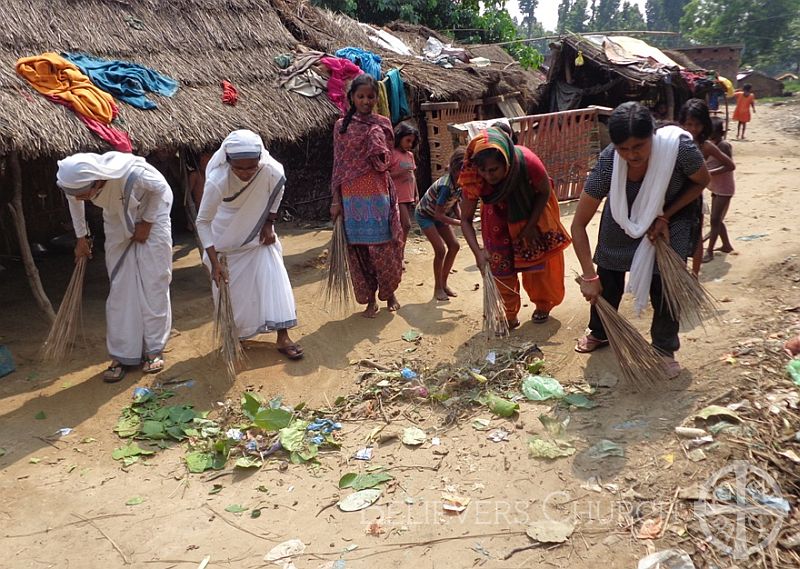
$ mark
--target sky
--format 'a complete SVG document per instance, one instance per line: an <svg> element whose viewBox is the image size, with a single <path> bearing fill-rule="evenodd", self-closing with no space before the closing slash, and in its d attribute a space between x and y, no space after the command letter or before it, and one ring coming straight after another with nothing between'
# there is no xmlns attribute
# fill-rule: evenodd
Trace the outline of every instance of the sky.
<svg viewBox="0 0 800 569"><path fill-rule="evenodd" d="M558 17L557 11L560 0L540 0L536 10L536 16L538 21L542 23L545 29L550 30L555 30L557 25ZM520 21L522 17L520 13L517 0L508 0L506 5L510 15ZM635 0L643 15L645 6L646 0Z"/></svg>

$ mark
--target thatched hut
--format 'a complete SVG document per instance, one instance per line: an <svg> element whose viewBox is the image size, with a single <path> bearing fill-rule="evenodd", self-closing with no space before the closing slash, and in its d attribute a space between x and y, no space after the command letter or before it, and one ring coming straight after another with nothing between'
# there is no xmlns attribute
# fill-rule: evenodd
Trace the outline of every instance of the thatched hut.
<svg viewBox="0 0 800 569"><path fill-rule="evenodd" d="M278 159L285 163L289 180L284 202L294 215L327 210L327 186L332 160L330 131L339 111L325 97L307 98L279 87L276 55L293 52L300 46L330 52L348 45L370 49L384 57L385 66L399 67L416 103L432 100L472 100L493 94L497 83L470 68L444 69L410 57L398 56L374 46L357 21L313 7L303 0L141 0L135 3L121 0L9 0L0 7L3 28L0 32L0 103L5 108L0 127L0 254L23 254L27 272L42 309L51 313L32 259L29 241L47 242L49 238L69 227L63 199L54 184L55 160L78 151L108 151L106 143L91 135L72 112L43 98L14 72L16 59L49 51L62 52L77 51L108 59L122 59L145 65L177 80L181 86L173 98L154 96L158 109L142 110L120 104L119 127L130 135L135 152L157 161L176 191L176 204L180 204L186 185L186 153L212 148L231 130L245 127L258 131ZM240 92L237 106L222 105L221 80L231 81Z"/></svg>
<svg viewBox="0 0 800 569"><path fill-rule="evenodd" d="M741 89L746 84L750 84L757 98L774 97L785 96L783 82L757 70L746 70L736 75L736 88Z"/></svg>

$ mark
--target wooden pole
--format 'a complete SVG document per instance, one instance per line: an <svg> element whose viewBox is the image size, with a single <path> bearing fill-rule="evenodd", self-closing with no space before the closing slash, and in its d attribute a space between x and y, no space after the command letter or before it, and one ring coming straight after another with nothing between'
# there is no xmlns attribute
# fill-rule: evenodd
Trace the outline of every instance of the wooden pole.
<svg viewBox="0 0 800 569"><path fill-rule="evenodd" d="M50 323L54 322L56 316L51 303L44 290L41 282L38 270L35 264L28 240L22 202L22 177L19 159L16 151L12 151L7 157L13 184L13 194L12 201L8 205L9 210L16 229L20 252L31 289L39 308L44 312Z"/></svg>

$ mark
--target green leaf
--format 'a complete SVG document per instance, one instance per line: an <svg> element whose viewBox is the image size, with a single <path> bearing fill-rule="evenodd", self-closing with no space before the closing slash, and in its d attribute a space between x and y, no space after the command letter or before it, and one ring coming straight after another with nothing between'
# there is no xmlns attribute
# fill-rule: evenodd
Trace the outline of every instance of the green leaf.
<svg viewBox="0 0 800 569"><path fill-rule="evenodd" d="M192 422L195 417L197 416L194 410L189 406L183 405L185 406L176 406L169 408L168 416L170 421L175 424L178 425Z"/></svg>
<svg viewBox="0 0 800 569"><path fill-rule="evenodd" d="M41 462L42 459L37 457L33 457L29 459L29 463L33 464L37 464Z"/></svg>
<svg viewBox="0 0 800 569"><path fill-rule="evenodd" d="M279 436L282 447L289 452L300 451L305 445L306 429L308 422L297 420L287 427L280 429Z"/></svg>
<svg viewBox="0 0 800 569"><path fill-rule="evenodd" d="M252 421L256 415L263 403L262 399L258 394L251 392L245 392L242 396L242 410L245 416Z"/></svg>
<svg viewBox="0 0 800 569"><path fill-rule="evenodd" d="M538 374L543 368L545 364L544 360L537 358L528 365L528 372L532 374Z"/></svg>
<svg viewBox="0 0 800 569"><path fill-rule="evenodd" d="M4 456L6 454L7 450L4 448L0 447L0 457Z"/></svg>
<svg viewBox="0 0 800 569"><path fill-rule="evenodd" d="M158 421L146 420L142 423L141 430L141 437L151 439L162 439L166 437L164 423Z"/></svg>
<svg viewBox="0 0 800 569"><path fill-rule="evenodd" d="M261 485L256 488L257 491L265 493L269 493L269 490L266 486L262 485Z"/></svg>
<svg viewBox="0 0 800 569"><path fill-rule="evenodd" d="M87 437L82 440L81 443L87 444L92 443L97 441L98 440L92 437Z"/></svg>
<svg viewBox="0 0 800 569"><path fill-rule="evenodd" d="M129 457L123 457L122 462L123 460L123 467L126 468L140 461L140 456L131 456Z"/></svg>
<svg viewBox="0 0 800 569"><path fill-rule="evenodd" d="M341 489L349 488L358 475L355 473L347 473L340 478L338 486Z"/></svg>
<svg viewBox="0 0 800 569"><path fill-rule="evenodd" d="M37 420L42 420L46 419L46 415L44 411L40 411L33 417Z"/></svg>
<svg viewBox="0 0 800 569"><path fill-rule="evenodd" d="M519 404L504 399L493 393L488 393L485 398L485 403L490 410L495 414L501 417L512 417L519 409Z"/></svg>
<svg viewBox="0 0 800 569"><path fill-rule="evenodd" d="M193 451L186 454L184 458L188 468L191 473L201 473L214 467L214 454L201 451Z"/></svg>
<svg viewBox="0 0 800 569"><path fill-rule="evenodd" d="M237 459L234 466L240 468L259 468L263 465L263 461L256 457L244 456Z"/></svg>
<svg viewBox="0 0 800 569"><path fill-rule="evenodd" d="M538 437L533 437L528 441L529 452L532 457L552 460L557 458L570 456L576 452L576 449L567 443L563 442L555 442L547 441Z"/></svg>
<svg viewBox="0 0 800 569"><path fill-rule="evenodd" d="M724 407L716 405L711 405L703 409L696 414L696 417L704 420L708 420L714 417L727 420L729 419L732 421L739 422L740 420L739 416L733 411Z"/></svg>
<svg viewBox="0 0 800 569"><path fill-rule="evenodd" d="M209 492L209 496L210 495L218 494L223 489L223 485L221 484L214 484L212 488Z"/></svg>
<svg viewBox="0 0 800 569"><path fill-rule="evenodd" d="M591 409L597 407L598 404L594 401L582 394L569 394L563 399L566 403L572 406L584 409Z"/></svg>
<svg viewBox="0 0 800 569"><path fill-rule="evenodd" d="M139 415L131 412L129 408L125 408L114 429L114 431L122 438L127 438L136 435L139 431L142 421Z"/></svg>
<svg viewBox="0 0 800 569"><path fill-rule="evenodd" d="M125 505L130 506L134 506L142 504L145 500L145 499L139 496L135 496L126 501Z"/></svg>
<svg viewBox="0 0 800 569"><path fill-rule="evenodd" d="M253 419L253 423L258 427L269 432L276 432L289 426L292 418L292 413L279 408L275 409L270 408L259 410Z"/></svg>
<svg viewBox="0 0 800 569"><path fill-rule="evenodd" d="M340 479L339 484L339 489L350 488L357 491L376 487L393 479L393 475L383 472L367 474L359 474L351 473L347 474Z"/></svg>
<svg viewBox="0 0 800 569"><path fill-rule="evenodd" d="M175 425L167 428L166 431L167 435L174 440L181 441L187 438L187 436L184 431L183 427Z"/></svg>
<svg viewBox="0 0 800 569"><path fill-rule="evenodd" d="M249 509L238 504L233 504L226 507L225 511L236 514L241 513Z"/></svg>
<svg viewBox="0 0 800 569"><path fill-rule="evenodd" d="M131 442L129 445L115 449L112 454L112 458L115 460L120 460L127 457L153 455L155 452L140 448L136 442Z"/></svg>
<svg viewBox="0 0 800 569"><path fill-rule="evenodd" d="M261 515L261 509L255 509L251 511L250 516L252 519L259 518Z"/></svg>

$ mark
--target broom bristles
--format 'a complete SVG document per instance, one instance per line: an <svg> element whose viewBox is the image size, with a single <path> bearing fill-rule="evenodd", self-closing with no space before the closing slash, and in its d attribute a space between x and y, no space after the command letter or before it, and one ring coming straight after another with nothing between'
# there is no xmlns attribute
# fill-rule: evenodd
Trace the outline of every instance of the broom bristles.
<svg viewBox="0 0 800 569"><path fill-rule="evenodd" d="M235 380L237 365L242 364L245 359L244 352L237 334L229 285L224 279L220 279L218 286L218 297L215 309L214 334L215 341L219 350L218 354L224 363L226 371L231 380ZM227 262L224 255L219 255L219 261L227 275Z"/></svg>
<svg viewBox="0 0 800 569"><path fill-rule="evenodd" d="M505 336L509 334L509 325L506 316L504 303L488 263L485 267L483 275L483 310L484 314L483 325L483 330L487 332L489 338L496 336Z"/></svg>
<svg viewBox="0 0 800 569"><path fill-rule="evenodd" d="M704 326L704 322L710 319L719 320L719 312L715 299L689 271L685 263L675 251L662 238L655 241L656 256L662 283L662 300L666 305L673 319L678 320L683 327Z"/></svg>
<svg viewBox="0 0 800 569"><path fill-rule="evenodd" d="M81 326L82 306L82 298L85 272L87 257L81 257L76 261L73 272L57 314L42 348L42 355L45 360L58 361L64 358L73 348L78 331Z"/></svg>
<svg viewBox="0 0 800 569"><path fill-rule="evenodd" d="M323 284L322 296L326 306L337 311L344 311L352 305L353 299L353 293L349 265L349 260L346 235L342 216L339 216L334 223L333 231L328 250L327 277Z"/></svg>

